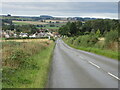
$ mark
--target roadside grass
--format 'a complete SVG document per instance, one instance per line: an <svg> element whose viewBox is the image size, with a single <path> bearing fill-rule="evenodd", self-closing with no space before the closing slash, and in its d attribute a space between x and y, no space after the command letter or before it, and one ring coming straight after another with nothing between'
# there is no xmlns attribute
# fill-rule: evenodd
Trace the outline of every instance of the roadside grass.
<svg viewBox="0 0 120 90"><path fill-rule="evenodd" d="M118 56L118 51L114 51L105 49L101 49L92 47L88 47L78 46L73 45L69 43L65 40L63 39L64 42L71 47L77 49L86 51L94 53L100 55L108 57L114 59L119 60L118 58L119 54Z"/></svg>
<svg viewBox="0 0 120 90"><path fill-rule="evenodd" d="M25 51L23 54L23 55L18 53L19 52L15 52L15 53L16 54L11 56L12 60L9 59L8 61L4 60L2 61L7 62L8 62L7 64L3 65L3 72L2 70L3 76L3 80L2 78L3 84L2 83L3 87L4 88L44 88L46 85L48 78L49 69L51 60L52 53L54 46L54 42L52 41L48 42L45 42L41 43L41 41L39 44L35 42L29 43L28 43L26 47L23 42L23 45L23 47L27 49L23 50ZM19 46L16 46L11 49L9 45L9 48L7 50L13 49L13 48L15 49L20 46L19 45L20 44L22 45L20 42L18 45ZM18 58L21 57L22 59L17 60L17 59ZM20 67L19 64L20 61L22 61L24 62L21 62ZM10 54L8 53L12 51L10 51L5 54ZM15 64L10 65L12 61L12 63L13 63ZM26 54L26 53L31 54L29 55ZM10 44L13 46L13 43ZM6 58L5 56L7 55L4 55L5 59ZM10 58L10 55L7 56ZM15 58L16 58L16 59L12 59ZM16 43L18 43L17 41ZM18 68L17 66L18 66L19 66ZM7 43L8 45L8 42ZM36 45L37 44L39 45ZM24 55L25 54L25 57ZM27 58L26 56L27 55ZM14 62L13 61L14 60Z"/></svg>
<svg viewBox="0 0 120 90"><path fill-rule="evenodd" d="M45 88L48 78L48 73L50 68L50 64L52 55L53 47L53 43L52 45L41 53L41 55L36 55L34 58L33 56L34 60L40 60L37 62L40 67L40 69L35 76L32 76L35 78L33 83L30 85L30 88Z"/></svg>

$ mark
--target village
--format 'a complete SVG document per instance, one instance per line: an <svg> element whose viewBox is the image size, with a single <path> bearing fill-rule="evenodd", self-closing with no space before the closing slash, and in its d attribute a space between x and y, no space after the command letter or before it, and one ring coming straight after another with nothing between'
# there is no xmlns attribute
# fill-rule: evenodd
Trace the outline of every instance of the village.
<svg viewBox="0 0 120 90"><path fill-rule="evenodd" d="M40 17L28 17L16 16L12 16L9 14L7 15L2 15L2 31L0 32L0 36L2 36L2 37L7 39L10 38L35 38L50 37L48 38L53 37L57 37L59 36L58 32L59 28L63 26L68 22L72 22L81 21L83 25L84 23L85 25L85 21L88 20L93 20L97 18L91 18L85 17L87 18L75 17L62 18L60 17L54 17L46 15L40 15Z"/></svg>
<svg viewBox="0 0 120 90"><path fill-rule="evenodd" d="M0 32L0 36L2 36L4 38L27 38L25 37L32 38L36 38L47 37L51 38L49 37L57 37L58 35L58 33L56 32L49 32L49 29L48 32L45 32L45 30L40 30L39 33L37 32L33 34L30 34L21 32L20 34L16 34L15 29L14 31L10 30L5 30L7 31L2 30L4 31Z"/></svg>

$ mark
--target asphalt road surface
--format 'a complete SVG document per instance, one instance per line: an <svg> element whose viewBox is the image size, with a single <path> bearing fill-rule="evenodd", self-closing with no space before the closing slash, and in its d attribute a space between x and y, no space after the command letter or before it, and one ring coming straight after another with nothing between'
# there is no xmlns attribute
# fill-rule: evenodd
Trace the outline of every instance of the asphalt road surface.
<svg viewBox="0 0 120 90"><path fill-rule="evenodd" d="M49 80L49 84L48 87L51 88L118 88L118 82L120 79L119 77L118 79L118 61L98 55L88 52L87 52L80 50L74 49L65 44L61 39L58 39L56 42L56 46L54 51L54 55L53 58L51 71Z"/></svg>

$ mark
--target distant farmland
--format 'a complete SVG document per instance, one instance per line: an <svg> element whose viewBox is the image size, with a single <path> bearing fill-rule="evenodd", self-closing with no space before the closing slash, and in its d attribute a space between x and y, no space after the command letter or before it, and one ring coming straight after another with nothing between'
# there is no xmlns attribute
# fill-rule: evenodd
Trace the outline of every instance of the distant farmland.
<svg viewBox="0 0 120 90"><path fill-rule="evenodd" d="M34 25L42 25L49 24L50 21L55 23L56 22L60 22L61 24L66 23L69 21L61 20L45 20L45 22L37 21L13 21L14 24L23 25L33 24Z"/></svg>
<svg viewBox="0 0 120 90"><path fill-rule="evenodd" d="M69 21L65 20L44 20L47 22L56 22L65 23Z"/></svg>
<svg viewBox="0 0 120 90"><path fill-rule="evenodd" d="M23 25L33 24L34 25L41 25L48 24L48 23L37 21L13 21L14 24Z"/></svg>
<svg viewBox="0 0 120 90"><path fill-rule="evenodd" d="M31 25L29 24L36 25L43 25L43 27L42 28L45 29L59 29L60 26L61 28L61 26L66 24L66 22L62 22L61 20L53 20L54 21L50 20L48 20L44 22L36 21L13 21L14 24L19 25ZM60 21L60 23L56 23L55 22L56 21ZM53 22L55 23L53 23L49 23L49 21ZM42 27L36 27L40 29L41 29L41 28ZM52 25L52 26L51 27L51 25Z"/></svg>

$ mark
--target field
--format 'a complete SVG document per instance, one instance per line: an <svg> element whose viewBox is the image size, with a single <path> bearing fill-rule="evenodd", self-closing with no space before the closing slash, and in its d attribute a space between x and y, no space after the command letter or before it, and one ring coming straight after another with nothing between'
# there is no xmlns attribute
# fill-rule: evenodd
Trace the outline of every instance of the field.
<svg viewBox="0 0 120 90"><path fill-rule="evenodd" d="M32 21L33 19L29 17L29 18L16 17L12 16L10 17L6 17L2 16L4 17L0 16L0 19L14 19L21 20L25 20Z"/></svg>
<svg viewBox="0 0 120 90"><path fill-rule="evenodd" d="M50 40L44 40L40 39L42 40L31 40L28 42L21 42L23 41L18 42L17 40L13 41L7 41L2 43L3 47L2 48L2 64L3 68L2 75L2 87L5 88L44 88L46 85L48 78L49 69L51 60L52 53L54 46L54 42Z"/></svg>
<svg viewBox="0 0 120 90"><path fill-rule="evenodd" d="M69 22L66 20L44 20L49 23L50 22L56 22L65 23Z"/></svg>
<svg viewBox="0 0 120 90"><path fill-rule="evenodd" d="M31 25L29 24L36 25L43 25L42 29L59 29L60 26L61 28L61 26L66 24L66 22L60 23L51 23L47 22L33 21L13 21L14 24L19 25ZM36 27L39 29L41 29L41 27ZM53 25L55 26L50 26Z"/></svg>
<svg viewBox="0 0 120 90"><path fill-rule="evenodd" d="M38 21L13 21L14 24L21 25L26 25L31 24L36 25L40 25L43 24L41 25L47 24L49 23L46 23Z"/></svg>
<svg viewBox="0 0 120 90"><path fill-rule="evenodd" d="M49 40L47 39L19 39L21 40L18 39L14 40L16 39L12 40L2 40L2 42L8 42L6 41L10 42L8 41L19 42L49 42Z"/></svg>

